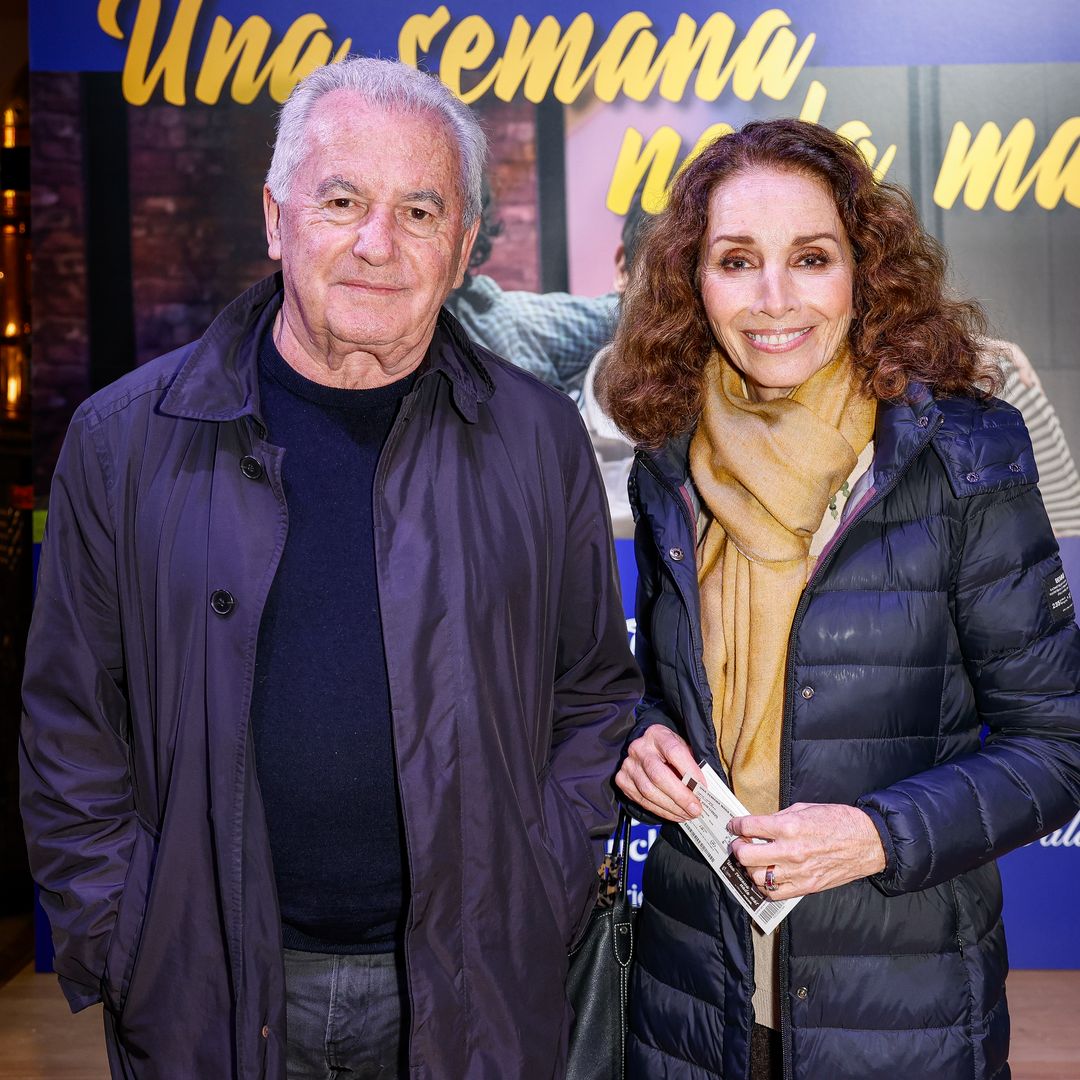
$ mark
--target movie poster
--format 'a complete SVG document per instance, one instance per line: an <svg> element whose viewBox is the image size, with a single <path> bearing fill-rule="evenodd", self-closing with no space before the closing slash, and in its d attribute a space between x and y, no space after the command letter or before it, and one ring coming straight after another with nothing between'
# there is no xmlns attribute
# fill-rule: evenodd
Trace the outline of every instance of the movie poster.
<svg viewBox="0 0 1080 1080"><path fill-rule="evenodd" d="M1031 432L1045 501L1075 591L1080 589L1080 310L1080 25L1068 0L1021 6L999 0L891 3L880 0L791 0L778 6L735 0L723 5L562 2L407 4L375 0L55 0L32 11L31 54L34 298L33 397L37 528L47 510L48 481L71 413L87 395L137 365L195 338L234 296L276 268L266 257L260 200L278 105L306 71L351 53L397 57L435 73L480 114L491 144L484 223L470 276L449 303L474 338L574 397L589 427L609 494L631 634L633 589L632 524L624 486L634 450L602 414L591 389L595 365L611 337L640 222L662 208L669 179L706 143L753 117L795 116L823 123L854 141L880 176L910 188L927 227L950 251L955 289L985 303L1006 378L1003 396L1021 410ZM1069 930L1069 885L1080 886L1080 818L1071 826L1003 860L1012 960L1019 967L1080 967L1080 942ZM656 832L638 826L632 849L639 864Z"/></svg>

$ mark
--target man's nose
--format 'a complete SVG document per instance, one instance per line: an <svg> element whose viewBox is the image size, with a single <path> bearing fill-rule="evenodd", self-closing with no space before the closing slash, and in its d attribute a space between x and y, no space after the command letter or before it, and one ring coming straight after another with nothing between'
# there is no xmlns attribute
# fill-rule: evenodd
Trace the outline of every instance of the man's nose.
<svg viewBox="0 0 1080 1080"><path fill-rule="evenodd" d="M373 265L383 265L392 258L395 244L395 221L392 211L386 207L373 206L359 224L353 248L353 255Z"/></svg>
<svg viewBox="0 0 1080 1080"><path fill-rule="evenodd" d="M766 267L759 277L759 292L753 308L755 314L763 314L771 318L778 319L797 310L801 304L790 270L785 266L772 268Z"/></svg>

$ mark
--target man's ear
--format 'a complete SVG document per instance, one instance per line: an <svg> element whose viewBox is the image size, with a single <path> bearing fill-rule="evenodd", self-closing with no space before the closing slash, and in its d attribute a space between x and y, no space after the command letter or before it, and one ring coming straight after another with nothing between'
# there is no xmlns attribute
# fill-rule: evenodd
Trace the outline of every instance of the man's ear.
<svg viewBox="0 0 1080 1080"><path fill-rule="evenodd" d="M271 260L280 261L281 257L280 228L280 207L271 194L268 186L263 187L263 206L268 252L268 256Z"/></svg>
<svg viewBox="0 0 1080 1080"><path fill-rule="evenodd" d="M458 263L457 272L453 286L454 290L462 285L469 265L469 260L480 226L479 217L465 232L462 243L461 253Z"/></svg>

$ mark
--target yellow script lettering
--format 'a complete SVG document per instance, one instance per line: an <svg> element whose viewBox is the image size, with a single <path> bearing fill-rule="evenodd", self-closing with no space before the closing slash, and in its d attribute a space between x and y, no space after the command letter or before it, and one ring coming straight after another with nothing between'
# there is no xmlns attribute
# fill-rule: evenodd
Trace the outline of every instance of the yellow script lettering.
<svg viewBox="0 0 1080 1080"><path fill-rule="evenodd" d="M398 37L398 57L403 63L416 67L419 63L419 52L429 50L435 37L449 22L451 17L448 8L441 4L430 16L418 14L409 17L403 25Z"/></svg>
<svg viewBox="0 0 1080 1080"><path fill-rule="evenodd" d="M580 91L575 82L591 42L594 24L590 15L581 12L572 22L564 35L558 22L553 16L544 16L533 34L529 22L520 15L513 22L502 58L497 62L498 70L494 86L495 95L505 101L511 100L520 87L524 86L524 97L537 104L545 98L552 83L556 79L555 97L565 104L571 103ZM573 93L567 93L568 83Z"/></svg>
<svg viewBox="0 0 1080 1080"><path fill-rule="evenodd" d="M682 146L682 140L678 132L669 126L662 126L646 141L636 128L631 127L626 130L614 168L605 203L608 209L617 214L626 214L636 191L642 189L642 208L649 213L658 213L666 206L671 178L680 172L717 139L734 131L730 124L719 122L711 125L703 131L690 151L675 170ZM855 120L842 125L837 133L855 144L872 168L875 164L877 149L869 139L872 131L864 122ZM888 147L877 162L874 175L881 180L894 159L897 149L894 144ZM1075 166L1071 178L1072 190L1080 194L1080 166ZM810 106L818 109L824 102L824 88L817 82L810 88L819 87L822 92ZM1072 140L1080 139L1080 117Z"/></svg>
<svg viewBox="0 0 1080 1080"><path fill-rule="evenodd" d="M667 204L669 183L682 145L682 139L674 129L666 125L659 128L646 143L639 131L633 127L626 129L605 202L608 209L619 214L625 214L629 209L635 192L642 187L641 205L647 213L659 213ZM731 125L720 122L707 127L679 167L680 172L710 144L718 138L733 131Z"/></svg>
<svg viewBox="0 0 1080 1080"><path fill-rule="evenodd" d="M348 55L352 40L347 38L335 52L324 19L311 13L299 16L286 31L280 43L264 61L272 32L269 22L258 16L249 17L234 33L232 24L221 15L215 19L196 80L195 98L210 105L218 101L227 79L232 72L231 96L237 102L248 105L267 84L271 98L283 102L297 82L317 67ZM122 75L122 90L125 100L134 105L145 105L161 82L165 101L175 105L186 105L186 82L191 46L203 0L182 0L156 61L151 63L151 53L161 14L161 0L140 0L130 38ZM122 41L125 35L116 17L121 0L99 0L98 21L104 32Z"/></svg>
<svg viewBox="0 0 1080 1080"><path fill-rule="evenodd" d="M495 35L488 23L481 16L467 16L452 32L443 53L440 66L440 78L449 89L466 103L471 103L479 99L491 86L497 75L498 61L484 78L467 92L461 87L461 71L466 70L477 70L491 54L495 44Z"/></svg>
<svg viewBox="0 0 1080 1080"><path fill-rule="evenodd" d="M260 69L271 35L271 27L265 19L257 16L248 17L233 36L231 24L222 16L216 18L196 84L195 97L208 105L217 102L229 73L235 68L230 96L240 104L249 104L256 98L264 85L269 82L270 97L279 102L284 101L295 85L310 72L330 61L333 43L325 31L326 23L313 13L297 18ZM347 55L352 39L343 44L334 57L335 62Z"/></svg>
<svg viewBox="0 0 1080 1080"><path fill-rule="evenodd" d="M996 184L995 201L1001 209L1012 210L1024 195L1034 178L1022 179L1022 174L1034 143L1035 127L1031 119L1019 120L1003 142L1000 128L992 122L985 123L972 142L970 129L960 120L954 126L934 190L934 202L946 209L951 208L962 188L964 193L964 204L971 209L982 209Z"/></svg>
<svg viewBox="0 0 1080 1080"><path fill-rule="evenodd" d="M883 179L896 155L897 147L893 144L886 148L879 161L875 144L870 141L871 129L863 121L851 120L836 129L836 134L851 141L862 154L867 163L873 170L875 176L879 181Z"/></svg>
<svg viewBox="0 0 1080 1080"><path fill-rule="evenodd" d="M629 210L634 194L642 184L642 208L649 213L656 213L663 209L667 199L667 184L676 164L682 141L677 131L666 125L659 128L646 143L638 130L630 126L625 132L606 199L606 206L615 213L624 214Z"/></svg>
<svg viewBox="0 0 1080 1080"><path fill-rule="evenodd" d="M680 101L696 68L695 92L702 100L715 100L729 83L735 96L748 101L760 92L778 100L784 99L805 65L816 39L810 33L800 45L786 13L774 8L759 14L738 46L731 51L736 26L729 15L716 11L700 27L688 14L679 15L674 31L661 48L650 18L639 10L622 15L586 63L596 30L593 18L586 13L578 14L564 30L554 15L544 16L534 28L524 16L515 16L503 50L479 84L461 93L461 71L478 69L489 59L496 38L489 24L480 16L469 16L450 31L440 59L439 77L465 100L474 101L490 89L500 100L509 101L519 92L535 104L551 94L563 104L572 104L590 84L597 98L608 103L621 94L641 102L657 90L668 101ZM442 4L429 16L410 16L399 33L398 56L415 66L450 20L449 8Z"/></svg>
<svg viewBox="0 0 1080 1080"><path fill-rule="evenodd" d="M150 56L161 10L161 0L140 0L122 72L122 91L125 101L135 105L145 105L160 81L164 81L164 99L176 106L186 104L185 81L192 38L203 0L181 0L172 27L155 63L150 67ZM112 37L122 40L124 35L117 21L117 13L121 0L101 0L98 9L98 22L102 29Z"/></svg>
<svg viewBox="0 0 1080 1080"><path fill-rule="evenodd" d="M1025 117L1018 121L1003 141L1001 129L994 123L986 122L972 141L971 130L962 122L955 123L934 190L934 202L946 209L951 208L962 189L964 205L973 210L983 210L992 190L995 204L1001 210L1012 211L1034 185L1035 202L1044 209L1052 209L1063 197L1071 205L1080 207L1080 163L1077 159L1076 144L1080 136L1080 117L1071 117L1060 126L1029 170L1024 174L1034 144L1036 131L1033 121Z"/></svg>
<svg viewBox="0 0 1080 1080"><path fill-rule="evenodd" d="M723 69L717 64L702 63L695 85L695 92L699 98L709 101L716 99L731 78L733 93L742 100L749 101L760 91L776 100L785 98L805 65L817 36L809 34L797 54L793 56L797 40L789 28L791 20L784 11L770 8L758 17Z"/></svg>

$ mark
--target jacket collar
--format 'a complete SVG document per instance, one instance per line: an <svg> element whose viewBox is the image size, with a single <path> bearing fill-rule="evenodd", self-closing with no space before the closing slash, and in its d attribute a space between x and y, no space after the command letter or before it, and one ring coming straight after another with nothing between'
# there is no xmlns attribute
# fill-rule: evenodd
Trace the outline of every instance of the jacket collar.
<svg viewBox="0 0 1080 1080"><path fill-rule="evenodd" d="M875 426L873 467L875 487L880 489L889 484L929 441L942 422L942 415L929 389L923 383L911 382L903 399L880 402Z"/></svg>
<svg viewBox="0 0 1080 1080"><path fill-rule="evenodd" d="M692 432L688 432L672 438L659 449L651 449L639 446L637 452L650 460L663 478L671 485L677 488L687 484L689 480L689 448Z"/></svg>
<svg viewBox="0 0 1080 1080"><path fill-rule="evenodd" d="M422 374L431 371L439 371L450 383L456 409L467 422L475 423L479 414L478 406L491 398L495 391L495 384L482 358L457 319L444 307L440 312L434 335L421 369Z"/></svg>
<svg viewBox="0 0 1080 1080"><path fill-rule="evenodd" d="M247 415L258 416L258 348L262 336L270 327L280 304L282 289L280 274L275 274L252 287L230 303L214 320L208 329L194 345L159 403L158 411L166 415L193 420L228 421Z"/></svg>
<svg viewBox="0 0 1080 1080"><path fill-rule="evenodd" d="M261 281L230 303L197 341L159 403L159 411L166 415L194 420L227 421L250 415L260 421L258 385L258 348L263 335L268 331L282 303L283 285L280 272ZM491 397L496 387L486 366L457 320L443 308L420 372L421 377L438 370L450 383L457 412L469 423L478 420L478 405Z"/></svg>

